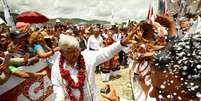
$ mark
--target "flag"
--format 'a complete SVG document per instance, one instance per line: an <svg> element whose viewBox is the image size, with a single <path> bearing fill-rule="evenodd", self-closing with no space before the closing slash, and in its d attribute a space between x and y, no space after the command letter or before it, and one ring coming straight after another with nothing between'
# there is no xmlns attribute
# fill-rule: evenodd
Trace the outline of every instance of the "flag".
<svg viewBox="0 0 201 101"><path fill-rule="evenodd" d="M153 2L150 2L149 9L148 10L147 19L151 19L150 20L154 19L154 15Z"/></svg>
<svg viewBox="0 0 201 101"><path fill-rule="evenodd" d="M163 15L165 10L164 11L165 8L165 4L164 6L165 2L164 4L165 1L163 0L159 0L158 9L160 15Z"/></svg>
<svg viewBox="0 0 201 101"><path fill-rule="evenodd" d="M166 0L159 0L159 4L158 11L159 9L159 14L167 16L169 15L168 10L168 1ZM172 2L172 0L169 1Z"/></svg>
<svg viewBox="0 0 201 101"><path fill-rule="evenodd" d="M147 18L147 19L151 19L151 18L153 14L153 7L150 6L148 11Z"/></svg>
<svg viewBox="0 0 201 101"><path fill-rule="evenodd" d="M168 4L166 0L164 0L163 4L164 2L164 9L163 14L164 16L168 16L169 15L168 12Z"/></svg>
<svg viewBox="0 0 201 101"><path fill-rule="evenodd" d="M15 24L13 20L13 18L10 14L10 10L6 1L7 0L2 0L4 11L4 16L7 23L7 25L11 27L11 30L16 30Z"/></svg>
<svg viewBox="0 0 201 101"><path fill-rule="evenodd" d="M154 22L154 15L153 2L150 2L149 9L148 8L147 18L149 24L150 22L150 24Z"/></svg>

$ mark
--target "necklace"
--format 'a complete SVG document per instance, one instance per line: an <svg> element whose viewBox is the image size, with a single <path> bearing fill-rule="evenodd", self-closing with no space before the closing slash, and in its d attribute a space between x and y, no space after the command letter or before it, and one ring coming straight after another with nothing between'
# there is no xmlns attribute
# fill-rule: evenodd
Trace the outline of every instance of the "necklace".
<svg viewBox="0 0 201 101"><path fill-rule="evenodd" d="M83 56L81 54L78 58L78 61L76 66L72 68L76 68L78 70L77 79L78 77L78 81L76 84L73 80L70 75L70 71L69 70L65 70L64 68L64 64L65 58L61 55L59 63L60 73L62 77L68 84L69 85L65 86L65 88L67 92L70 99L70 101L83 101L84 92L83 89L85 78L85 73L86 69L85 68L85 64ZM72 94L72 89L79 89L80 93L79 99L75 99L77 98Z"/></svg>

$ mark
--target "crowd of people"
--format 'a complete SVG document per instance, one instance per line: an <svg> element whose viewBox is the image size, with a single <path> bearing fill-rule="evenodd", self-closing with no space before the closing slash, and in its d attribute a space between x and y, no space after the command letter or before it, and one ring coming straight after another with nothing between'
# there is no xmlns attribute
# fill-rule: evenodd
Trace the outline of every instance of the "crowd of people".
<svg viewBox="0 0 201 101"><path fill-rule="evenodd" d="M102 82L108 82L113 77L120 77L121 64L125 67L129 66L130 74L135 101L192 101L199 101L201 90L200 70L201 66L200 57L200 48L201 36L199 27L196 29L200 20L200 15L198 14L193 16L187 15L179 19L172 18L174 17L157 15L156 19L153 20L149 19L139 22L130 22L127 26L107 25L95 24L97 25L76 25L65 23L56 23L55 25L45 24L39 27L35 27L28 25L15 31L9 31L9 27L0 29L0 64L0 85L4 84L9 78L11 74L22 78L33 78L39 76L43 76L47 75L47 71L37 72L27 72L18 68L21 66L30 66L36 64L41 59L45 59L51 70L51 79L55 96L55 101L62 101L66 100L75 101L99 101L97 94L95 79L95 73L100 71ZM111 101L122 101L126 100L119 96L116 92L114 87L110 84L105 86L109 89L109 92L101 94L103 97Z"/></svg>
<svg viewBox="0 0 201 101"><path fill-rule="evenodd" d="M200 21L200 14L195 17L189 17L188 13L186 16L176 20L170 17L164 16L158 16L151 24L149 20L148 23L142 21L141 29L139 29L134 38L136 40L133 43L129 52L129 65L131 72L130 73L134 97L135 101L200 101L200 71L199 67L200 61L199 61L200 39L200 25L198 24ZM111 85L107 85L108 88L110 88L110 92L107 94L101 94L106 98L112 101L118 101L120 98L122 101L126 100L121 98L116 94L115 88Z"/></svg>

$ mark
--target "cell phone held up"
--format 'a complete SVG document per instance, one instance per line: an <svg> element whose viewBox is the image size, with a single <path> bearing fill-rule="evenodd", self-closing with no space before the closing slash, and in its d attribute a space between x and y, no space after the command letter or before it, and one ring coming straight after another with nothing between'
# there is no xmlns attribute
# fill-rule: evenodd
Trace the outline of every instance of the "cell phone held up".
<svg viewBox="0 0 201 101"><path fill-rule="evenodd" d="M105 87L100 89L100 93L108 94L110 91L109 87L107 86Z"/></svg>

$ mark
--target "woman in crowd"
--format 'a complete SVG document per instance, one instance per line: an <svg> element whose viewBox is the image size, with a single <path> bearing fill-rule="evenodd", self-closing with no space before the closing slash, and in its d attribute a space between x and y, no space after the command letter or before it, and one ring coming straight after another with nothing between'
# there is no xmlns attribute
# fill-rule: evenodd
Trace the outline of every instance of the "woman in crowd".
<svg viewBox="0 0 201 101"><path fill-rule="evenodd" d="M47 58L51 56L57 51L60 49L58 47L54 48L53 49L49 48L44 39L41 35L40 32L34 32L32 33L31 34L28 41L29 41L29 45L33 48L34 52L41 58Z"/></svg>
<svg viewBox="0 0 201 101"><path fill-rule="evenodd" d="M18 77L25 78L33 78L39 76L43 76L47 74L47 72L45 71L39 72L37 73L27 72L18 68L20 66L29 65L33 65L36 61L37 63L38 59L37 57L33 57L29 58L30 55L25 53L30 53L28 49L26 41L27 41L27 33L23 33L11 32L9 34L9 38L7 38L13 41L8 41L11 43L2 51L1 52L1 58L0 56L1 62L1 71L3 74L1 73L1 78L3 75L8 77L9 77L10 74L14 75ZM2 84L7 81L7 79L3 79L5 80L2 80ZM8 56L9 56L9 58L5 58ZM6 50L7 49L9 50Z"/></svg>
<svg viewBox="0 0 201 101"><path fill-rule="evenodd" d="M118 76L118 73L120 69L120 66L118 61L119 57L118 58L117 52L116 54L113 58L108 61L104 63L103 64L100 69L101 73L101 75L102 81L107 82L105 81L109 81L110 77L113 76L115 77ZM114 41L112 37L112 33L110 29L107 33L108 37L103 41L104 47L106 47L112 44L113 42L114 44Z"/></svg>

